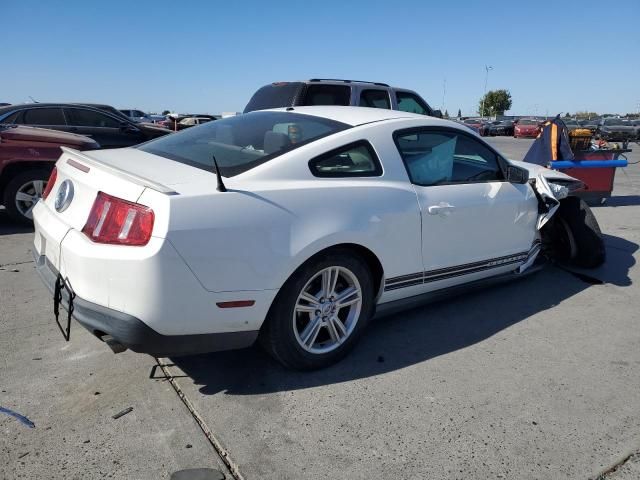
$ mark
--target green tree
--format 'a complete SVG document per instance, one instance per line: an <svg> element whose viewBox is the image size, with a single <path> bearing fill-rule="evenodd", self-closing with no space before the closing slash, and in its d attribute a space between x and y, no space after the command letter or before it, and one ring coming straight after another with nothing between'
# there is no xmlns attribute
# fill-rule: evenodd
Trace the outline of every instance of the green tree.
<svg viewBox="0 0 640 480"><path fill-rule="evenodd" d="M444 118L447 118L448 120L449 116L448 110L445 110L444 114Z"/></svg>
<svg viewBox="0 0 640 480"><path fill-rule="evenodd" d="M565 117L566 118L570 118L571 116L569 112L566 112Z"/></svg>
<svg viewBox="0 0 640 480"><path fill-rule="evenodd" d="M168 110L164 110L162 113L162 115L167 115L171 112Z"/></svg>
<svg viewBox="0 0 640 480"><path fill-rule="evenodd" d="M505 111L509 110L512 105L512 100L510 92L504 89L488 91L485 96L480 99L478 108L478 112L481 116L498 115L503 115Z"/></svg>
<svg viewBox="0 0 640 480"><path fill-rule="evenodd" d="M462 114L461 116L461 109L458 109L457 118L461 118Z"/></svg>

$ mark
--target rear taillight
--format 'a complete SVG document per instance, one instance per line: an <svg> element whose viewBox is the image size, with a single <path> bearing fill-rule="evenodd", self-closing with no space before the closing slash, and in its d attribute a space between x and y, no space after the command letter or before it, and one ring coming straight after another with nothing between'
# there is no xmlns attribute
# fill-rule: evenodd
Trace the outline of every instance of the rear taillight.
<svg viewBox="0 0 640 480"><path fill-rule="evenodd" d="M58 168L54 167L47 182L44 190L42 194L42 199L46 199L52 190L57 178L57 169Z"/></svg>
<svg viewBox="0 0 640 480"><path fill-rule="evenodd" d="M87 222L82 231L86 235L94 242L99 243L135 246L147 245L151 237L154 221L154 211L148 207L108 195L99 191L90 213Z"/></svg>

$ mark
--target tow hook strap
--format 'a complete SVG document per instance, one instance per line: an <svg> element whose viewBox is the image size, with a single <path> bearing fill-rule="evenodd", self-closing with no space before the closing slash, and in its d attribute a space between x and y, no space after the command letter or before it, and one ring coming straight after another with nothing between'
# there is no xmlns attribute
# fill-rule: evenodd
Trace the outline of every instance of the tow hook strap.
<svg viewBox="0 0 640 480"><path fill-rule="evenodd" d="M61 274L58 274L55 284L54 291L54 313L56 322L62 334L66 341L70 341L70 330L71 320L74 309L74 298L76 296L68 282L64 280ZM69 300L67 311L67 319L66 328L63 328L59 320L59 308L62 301L62 293L63 289L68 292Z"/></svg>

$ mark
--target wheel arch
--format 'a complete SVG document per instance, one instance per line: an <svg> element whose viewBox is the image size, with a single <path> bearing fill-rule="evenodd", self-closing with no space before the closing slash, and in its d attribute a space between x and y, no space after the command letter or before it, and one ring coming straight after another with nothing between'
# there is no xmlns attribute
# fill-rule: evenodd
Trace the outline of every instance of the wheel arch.
<svg viewBox="0 0 640 480"><path fill-rule="evenodd" d="M383 266L378 256L370 249L362 244L347 242L341 242L321 249L299 261L297 265L292 271L285 281L292 277L297 271L308 263L331 252L338 251L343 251L352 252L358 255L364 260L372 275L375 288L374 297L376 301L383 292L384 272Z"/></svg>
<svg viewBox="0 0 640 480"><path fill-rule="evenodd" d="M7 185L15 175L29 170L46 169L51 171L55 165L55 161L34 161L30 160L26 161L22 160L14 160L5 164L0 173L0 192L3 192ZM1 201L4 194L0 194L0 203Z"/></svg>

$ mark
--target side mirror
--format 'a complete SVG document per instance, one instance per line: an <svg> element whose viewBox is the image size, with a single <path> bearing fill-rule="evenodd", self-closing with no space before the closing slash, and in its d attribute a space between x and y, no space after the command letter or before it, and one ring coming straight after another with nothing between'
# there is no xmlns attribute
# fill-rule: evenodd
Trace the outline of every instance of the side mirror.
<svg viewBox="0 0 640 480"><path fill-rule="evenodd" d="M125 122L122 122L120 128L123 131L129 133L135 133L139 132L139 129L136 127L132 125Z"/></svg>
<svg viewBox="0 0 640 480"><path fill-rule="evenodd" d="M443 116L441 110L434 110L433 112L433 116L438 118L442 118Z"/></svg>
<svg viewBox="0 0 640 480"><path fill-rule="evenodd" d="M512 165L508 165L506 172L506 180L511 183L520 184L527 184L529 177L528 171L522 168Z"/></svg>

